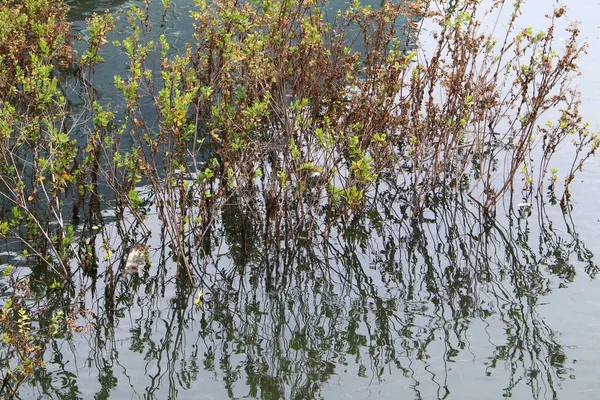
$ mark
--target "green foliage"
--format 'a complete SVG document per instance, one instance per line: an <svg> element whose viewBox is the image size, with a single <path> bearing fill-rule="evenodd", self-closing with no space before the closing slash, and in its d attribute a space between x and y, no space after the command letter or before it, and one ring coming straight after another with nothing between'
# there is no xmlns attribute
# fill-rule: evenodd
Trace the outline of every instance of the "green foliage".
<svg viewBox="0 0 600 400"><path fill-rule="evenodd" d="M79 62L82 67L87 66L90 70L91 73L96 65L103 63L104 59L100 56L100 52L103 45L107 43L107 35L110 30L114 29L114 20L112 14L107 12L101 15L95 14L88 20L88 31L90 36L88 39L88 47L84 53L80 57Z"/></svg>
<svg viewBox="0 0 600 400"><path fill-rule="evenodd" d="M571 28L562 54L554 50L552 31L565 9L558 7L542 31L514 28L519 8L507 19L507 36L502 42L479 29L480 3L460 0L451 7L433 13L427 1L383 2L380 8L367 7L356 1L336 12L334 20L326 16L328 2L198 0L192 16L195 32L188 44L173 47L164 22L158 26L149 25L149 2L124 11L129 34L113 42L127 58L128 72L113 78L123 104L106 106L93 86L94 73L103 61L101 53L117 18L108 12L88 19L87 49L76 59L70 45L64 3L40 0L4 1L0 13L0 178L4 198L22 217L0 216L0 235L22 239L31 255L65 278L71 274L69 264L76 242L73 225L63 220L65 203L74 204L74 218L87 209L86 227L101 227L100 200L113 200L119 221L130 215L146 234L143 212L155 207L188 277L192 275L186 260L186 246L195 246L197 235L203 236L232 198L245 210L279 230L283 223L303 225L302 218L335 218L362 213L381 187L411 187L415 215L427 203L430 193L440 189L470 192L488 210L519 180L519 171L523 171L522 189L529 194L542 185L551 158L562 141L575 135L576 156L565 181L566 185L600 143L578 115L576 94L567 87L583 49L577 45L577 29ZM71 107L64 97L70 65L83 77L81 124L71 124ZM417 57L414 40L424 19L434 30L433 56L425 60ZM562 109L560 120L539 128L536 120L548 109ZM141 200L136 189L142 182L150 187L150 195ZM544 154L536 165L530 156L537 143ZM109 198L103 198L97 187L106 186ZM559 178L554 172L550 177L552 191ZM162 1L166 20L171 1ZM499 180L498 165L508 165ZM116 114L125 117L117 124Z"/></svg>
<svg viewBox="0 0 600 400"><path fill-rule="evenodd" d="M0 6L0 181L2 202L10 207L12 215L5 212L0 217L0 235L18 237L27 244L28 252L39 262L48 266L50 270L68 279L73 230L63 219L63 205L68 198L70 186L89 179L78 155L80 150L71 132L82 127L72 125L72 118L76 120L65 97L67 80L73 72L87 66L91 69L101 61L98 52L112 23L111 16L95 17L90 21L90 48L78 59L71 46L71 28L66 19L68 7L62 0L29 0L23 1L1 0ZM93 120L102 130L107 128L113 115L96 106L97 112Z"/></svg>
<svg viewBox="0 0 600 400"><path fill-rule="evenodd" d="M35 63L44 65L44 69L54 69L65 70L71 67L74 54L71 48L70 37L70 24L66 21L67 6L62 1L48 0L0 0L0 99L5 100L12 99L18 101L30 99L21 97L25 94L15 86L16 79L24 79L25 70L31 78L35 76L31 68L40 71L40 66L34 67ZM32 95L41 95L36 90Z"/></svg>
<svg viewBox="0 0 600 400"><path fill-rule="evenodd" d="M140 207L143 203L143 201L139 196L138 192L134 190L130 190L128 193L128 196L131 203L133 209L136 209Z"/></svg>

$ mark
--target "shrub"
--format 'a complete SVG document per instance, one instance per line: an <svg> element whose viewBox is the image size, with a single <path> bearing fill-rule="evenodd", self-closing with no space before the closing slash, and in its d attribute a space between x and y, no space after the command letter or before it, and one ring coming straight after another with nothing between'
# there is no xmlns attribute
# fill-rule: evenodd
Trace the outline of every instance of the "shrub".
<svg viewBox="0 0 600 400"><path fill-rule="evenodd" d="M521 2L516 0L505 24L507 32L500 39L482 31L481 21L502 17L497 8L483 10L477 1L461 0L449 7L433 7L429 1L383 2L378 10L353 1L345 10L330 11L326 1L199 1L191 16L195 25L195 37L177 54L160 28L149 25L149 1L143 9L131 7L126 14L131 34L115 43L129 57L127 76L115 76L115 86L122 94L125 123L117 125L113 112L101 104L92 87L94 68L103 61L99 53L114 22L110 13L90 19L88 49L77 62L85 80L87 118L76 128L85 134L85 157L79 157L67 116L68 108L55 73L70 60L70 47L63 33L37 39L21 61L30 63L24 70L13 62L16 79L2 112L4 185L11 189L4 195L13 205L12 217L4 220L3 233L19 235L48 265L67 276L72 232L62 218L63 205L72 186L76 216L81 202L90 202L86 227L92 228L100 218L97 189L100 181L110 189L120 221L126 215L134 216L131 224L149 235L143 216L149 205L155 207L186 276L192 277L188 251L199 248L203 236L218 223L225 206L232 201L269 234L291 234L319 226L326 232L331 221L364 211L365 203L382 191L412 191L412 216L446 193L468 192L489 212L504 193L523 188L527 197L542 191L552 155L567 137L575 143L575 156L565 184L596 149L599 141L578 116L578 96L568 85L584 47L577 45L578 28L571 26L565 47L559 52L554 41L555 21L565 15L564 7L555 8L544 31L516 28ZM434 41L430 56L416 45L420 28L425 22ZM549 110L560 110L559 121L540 126L539 119ZM57 9L52 32L65 32L63 7ZM126 149L121 145L125 133L133 135L134 144ZM144 180L151 192L143 197L136 188ZM7 13L39 8L11 5ZM29 205L35 200L47 208L41 212ZM24 118L16 110L28 104ZM165 19L171 2L163 1ZM154 113L141 105L154 103ZM21 236L24 220L28 235ZM558 175L551 174L552 188Z"/></svg>

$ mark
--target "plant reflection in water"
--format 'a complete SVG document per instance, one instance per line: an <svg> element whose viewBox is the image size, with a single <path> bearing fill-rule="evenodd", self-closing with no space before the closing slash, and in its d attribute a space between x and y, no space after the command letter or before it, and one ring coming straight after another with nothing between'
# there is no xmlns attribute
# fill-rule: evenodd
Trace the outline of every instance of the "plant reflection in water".
<svg viewBox="0 0 600 400"><path fill-rule="evenodd" d="M229 398L319 398L327 385L350 373L366 379L364 385L373 389L391 379L401 379L416 398L451 398L454 389L449 374L461 359L473 359L490 375L506 376L504 396L528 389L534 398L557 397L561 380L572 374L562 346L552 328L543 322L536 308L544 295L574 279L578 265L571 260L580 259L589 275L595 275L598 269L569 219L563 220L568 234L560 234L541 204L532 206L530 216L519 208L508 208L505 218L485 216L468 197L440 202L423 211L419 220L409 218L413 211L403 205L398 193L381 193L368 212L343 223L332 223L326 237L317 232L303 232L287 243L274 243L241 206L231 205L223 212L221 225L209 234L207 251L190 256L190 263L203 278L198 288L177 279L169 243L156 247L151 268L116 281L114 299L93 295L103 291L93 287L88 298L95 315L94 332L88 336L89 353L86 357L78 338L68 342L88 361L78 369L60 358L66 346L56 343L51 363L61 367L56 376L70 377L90 368L89 377L97 375L96 394L104 398L115 393L158 398L189 398L209 380L219 381ZM490 354L472 353L482 325ZM44 391L61 391L48 385L50 381L38 380ZM202 307L195 307L197 290L203 290Z"/></svg>
<svg viewBox="0 0 600 400"><path fill-rule="evenodd" d="M3 185L8 204L2 235L20 240L22 259L4 254L18 269L3 268L14 292L3 297L3 344L0 348L1 394L27 395L23 382L31 383L29 397L96 398L197 398L198 386L210 397L318 398L344 377L361 377L340 385L341 391L379 390L387 381L406 382L404 390L419 398L456 398L459 382L448 378L468 357L501 383L504 396L556 397L560 381L568 372L566 354L538 313L540 298L574 279L577 259L593 277L597 267L567 218L567 235L556 233L542 205L507 210L507 217L486 215L475 201L445 193L472 193L490 213L513 192L521 174L529 203L539 191L559 143L577 133L567 185L600 142L579 118L577 97L566 86L584 49L577 45L578 28L568 29L565 54L553 52L554 22L564 14L563 6L548 15L548 34L525 31L507 35L499 56L476 28L474 2L467 1L434 19L440 33L434 58L413 69L414 40L400 41L395 27L408 23L407 32L416 32L422 9L415 16L388 2L377 12L355 1L333 26L334 35L320 35L333 27L312 10L312 2L270 3L216 1L193 17L195 36L184 55L169 54L169 40L160 40L162 63L155 63L151 37L171 36L167 24L150 22L149 1L145 11L132 7L126 14L131 36L120 43L129 69L114 80L129 119L124 123L98 101L96 88L81 86L87 102L80 120L94 123L62 133L72 113L42 61L27 69L47 78L43 85L30 85L28 78L7 91L31 110L43 110L43 124L34 112L22 121L17 108L7 113L7 130L17 141L5 140ZM81 70L95 71L101 45L115 26L111 14L90 19L88 58ZM541 165L529 163L538 116L558 108L564 109L558 124L544 125ZM345 44L363 38L366 52L356 54ZM117 220L109 224L102 214L101 197ZM405 177L405 189L379 190ZM18 45L14 56L26 63L33 60ZM133 243L146 243L153 252L143 255ZM66 220L67 211L83 221L83 226ZM157 74L134 67L155 64ZM70 134L90 139L79 147ZM90 154L81 164L77 148ZM29 86L54 90L29 93ZM157 107L148 114L144 107L149 101ZM41 56L49 41L39 39ZM430 95L445 87L448 95ZM290 32L284 43L278 32ZM501 126L511 127L499 139ZM24 98L40 102L34 108Z"/></svg>

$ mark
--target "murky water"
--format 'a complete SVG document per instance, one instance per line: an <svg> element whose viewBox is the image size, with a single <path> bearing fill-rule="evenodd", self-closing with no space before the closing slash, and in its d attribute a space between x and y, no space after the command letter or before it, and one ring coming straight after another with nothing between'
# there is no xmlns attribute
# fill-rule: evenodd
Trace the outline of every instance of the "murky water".
<svg viewBox="0 0 600 400"><path fill-rule="evenodd" d="M495 399L506 397L521 399L592 399L600 397L600 285L596 279L600 242L600 160L592 159L573 186L574 204L567 214L552 205L514 206L508 199L500 205L497 218L486 218L468 198L446 199L426 212L419 224L408 219L402 193L384 193L366 216L348 222L349 228L333 225L327 238L308 236L280 243L262 241L264 234L241 209L224 210L223 224L212 233L205 247L209 254L194 265L203 281L194 289L176 282L176 265L159 235L160 221L149 222L157 232L149 242L150 267L138 276L121 274L130 243L119 243L116 224L109 245L117 254L100 264L98 274L80 278L79 286L87 289L80 301L92 311L86 331L52 343L46 368L38 373L35 384L22 389L22 398L74 398L223 399L233 398L292 399ZM595 129L600 129L597 112L600 96L600 29L596 16L600 11L600 3L569 4L569 19L581 21L582 37L590 43L589 52L580 64L583 74L578 82L584 98L583 111ZM111 88L114 73L124 73L126 66L121 54L107 50L106 65L96 77L109 102L118 100ZM72 0L72 17L77 27L91 12L128 6L126 2ZM543 0L529 0L524 8L525 23L535 26L553 5ZM191 2L176 3L170 33L186 37L184 21ZM108 290L104 282L108 270L114 270L117 284ZM99 260L104 260L99 236L89 239L98 249ZM140 233L129 232L133 243ZM65 295L65 308L72 300Z"/></svg>

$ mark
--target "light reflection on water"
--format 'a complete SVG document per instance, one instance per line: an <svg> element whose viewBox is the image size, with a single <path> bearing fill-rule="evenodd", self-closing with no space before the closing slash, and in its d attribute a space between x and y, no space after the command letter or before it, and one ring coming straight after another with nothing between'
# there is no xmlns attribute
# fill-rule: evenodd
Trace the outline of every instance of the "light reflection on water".
<svg viewBox="0 0 600 400"><path fill-rule="evenodd" d="M150 242L152 265L140 277L120 275L115 263L116 282L113 305L106 303L104 279L89 283L87 306L93 306L95 329L75 340L73 355L66 345L62 351L64 371L54 370L55 382L69 372L78 376L74 383L84 399L104 391L112 397L197 398L200 393L207 398L399 398L496 398L505 393L517 398L551 398L577 369L562 338L560 326L550 325L538 311L548 294L562 286L571 287L577 273L581 282L597 271L574 226L568 222L551 226L542 205L528 219L513 210L503 222L473 212L473 203L463 198L431 209L431 221L413 222L402 215L401 198L387 192L379 201L382 207L349 222L348 227L333 226L329 240L320 240L317 234L279 246L262 242L260 228L240 236L240 227L250 222L241 210L228 210L239 216L235 224L226 224L212 233L212 255L190 255L194 268L205 271L201 287L205 294L200 304L194 304L196 289L175 283L175 265L169 258L169 249L156 237ZM245 246L245 260L235 253ZM115 259L128 254L124 247Z"/></svg>
<svg viewBox="0 0 600 400"><path fill-rule="evenodd" d="M543 299L543 305L537 309L545 322L557 331L557 337L565 347L570 378L561 383L562 390L558 398L597 398L600 394L600 382L597 378L597 372L600 368L600 357L596 350L600 344L599 330L600 326L600 284L597 279L587 279L578 268L578 277L565 289L555 290ZM582 96L581 113L597 132L600 128L600 119L597 111L600 107L600 71L597 67L600 61L600 27L596 16L600 10L600 4L596 2L564 2L568 7L568 22L580 21L578 26L581 31L581 40L589 44L588 52L578 64L582 74L575 83ZM600 176L600 160L595 156L585 167L571 189L574 194L574 207L570 215L581 239L585 241L589 251L597 257L600 253ZM547 3L539 0L527 1L523 12L528 24L535 25L539 18L534 17L536 8L538 15ZM548 209L551 219L558 220L562 219L559 210ZM564 232L564 228L558 226L554 229Z"/></svg>

